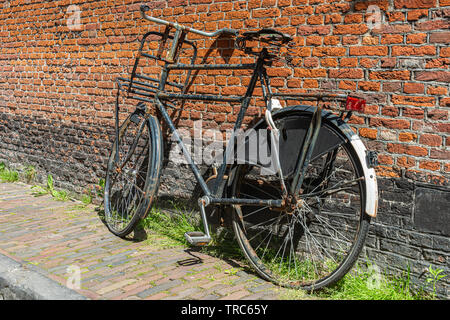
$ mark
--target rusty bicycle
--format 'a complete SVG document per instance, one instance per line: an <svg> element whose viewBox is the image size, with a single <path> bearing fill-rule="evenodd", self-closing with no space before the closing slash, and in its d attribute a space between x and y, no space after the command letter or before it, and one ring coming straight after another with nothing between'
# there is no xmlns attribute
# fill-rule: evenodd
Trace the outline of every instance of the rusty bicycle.
<svg viewBox="0 0 450 320"><path fill-rule="evenodd" d="M376 153L367 150L358 135L346 124L353 112L363 112L365 101L359 95L318 92L277 92L271 85L267 70L293 38L274 29L240 32L226 28L213 32L206 32L148 16L148 6L142 5L140 9L143 19L162 25L163 31L150 31L143 35L130 76L117 78L118 89L115 110L115 138L107 165L104 193L105 220L110 231L120 237L125 237L133 231L137 223L147 215L157 195L164 157L165 139L161 127L163 123L178 144L203 192L198 202L204 232L188 232L184 235L190 244L200 246L210 243L210 213L212 207L220 221L230 221L238 243L248 261L263 278L286 287L316 290L334 283L350 270L362 250L371 220L377 213L377 184L375 172ZM214 166L213 174L205 181L167 110L193 106L190 101L230 103L240 105L233 131L219 164ZM193 79L201 71L229 74L234 70L248 70L250 79L244 95L203 94L190 91ZM194 34L199 39L220 38L231 39L237 49L253 59L251 63L224 63L196 62L198 50L194 40L187 40L187 34ZM242 128L247 110L253 101L258 83L265 114L241 136L237 133ZM119 122L122 98L134 102L126 118ZM325 110L325 103L336 104L337 112ZM269 164L260 157L261 152L270 154ZM258 156L251 159L246 155L256 148ZM179 52L187 53L187 58Z"/></svg>

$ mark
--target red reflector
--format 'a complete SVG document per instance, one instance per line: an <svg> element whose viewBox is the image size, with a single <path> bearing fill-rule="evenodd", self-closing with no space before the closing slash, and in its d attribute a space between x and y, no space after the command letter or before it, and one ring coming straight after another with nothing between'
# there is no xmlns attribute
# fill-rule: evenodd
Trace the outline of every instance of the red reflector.
<svg viewBox="0 0 450 320"><path fill-rule="evenodd" d="M346 104L346 110L350 110L355 111L364 112L364 107L365 109L366 102L364 99L360 99L352 97L347 97Z"/></svg>

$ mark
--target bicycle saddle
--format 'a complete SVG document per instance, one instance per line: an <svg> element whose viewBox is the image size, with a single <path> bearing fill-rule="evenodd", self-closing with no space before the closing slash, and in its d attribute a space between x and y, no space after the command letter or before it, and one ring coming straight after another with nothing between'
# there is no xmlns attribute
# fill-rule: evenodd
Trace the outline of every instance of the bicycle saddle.
<svg viewBox="0 0 450 320"><path fill-rule="evenodd" d="M246 40L263 40L262 37L270 41L276 41L280 42L279 45L282 45L287 43L293 40L294 39L290 36L282 33L276 30L268 28L264 28L258 31L252 31L244 32L242 37Z"/></svg>

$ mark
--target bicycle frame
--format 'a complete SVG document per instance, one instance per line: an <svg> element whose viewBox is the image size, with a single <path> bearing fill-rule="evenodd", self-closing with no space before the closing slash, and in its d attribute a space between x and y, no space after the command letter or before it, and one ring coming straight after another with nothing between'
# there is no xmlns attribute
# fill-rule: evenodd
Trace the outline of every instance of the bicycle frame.
<svg viewBox="0 0 450 320"><path fill-rule="evenodd" d="M264 48L254 64L194 64L197 54L197 50L194 44L190 41L185 40L186 33L190 31L171 24L166 26L164 32L147 32L143 37L130 79L118 78L118 96L125 86L121 82L127 82L127 88L128 98L150 103L157 107L175 140L179 145L190 167L204 194L203 200L205 205L245 205L283 207L289 195L297 194L300 190L306 170L312 155L321 125L322 106L320 102L331 100L344 102L347 95L329 94L284 94L272 92L265 66L267 62L267 53ZM255 88L259 81L266 107L271 112L270 102L272 98L281 98L285 100L314 100L318 103L308 130L300 158L296 166L294 178L288 190L284 190L284 198L275 200L222 198L217 193L226 173L227 165L227 156L231 156L230 148L236 132L240 129ZM213 191L209 188L192 158L167 111L166 106L174 107L164 100L189 100L240 103L241 107L236 120L233 133L230 138L219 169ZM189 94L186 90L193 70L252 70L253 74L244 96L233 96ZM152 78L136 73L139 60L143 57L165 62L163 66L159 79ZM161 37L159 50L157 55L152 55L142 52L145 42L150 35L156 35ZM179 51L184 43L194 48L194 53L190 64L177 63ZM168 81L169 73L174 70L187 70L188 74L184 85ZM162 57L163 49L168 39L172 40L171 48L166 58ZM170 93L165 91L167 85L180 89L182 93ZM118 135L118 97L116 103L116 135ZM177 28L174 36L168 35L172 27ZM136 78L156 83L158 86L137 80Z"/></svg>

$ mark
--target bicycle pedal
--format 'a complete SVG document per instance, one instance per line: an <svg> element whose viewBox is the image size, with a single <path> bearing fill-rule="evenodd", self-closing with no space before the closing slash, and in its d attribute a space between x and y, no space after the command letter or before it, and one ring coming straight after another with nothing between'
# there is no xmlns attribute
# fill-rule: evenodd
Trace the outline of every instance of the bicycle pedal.
<svg viewBox="0 0 450 320"><path fill-rule="evenodd" d="M186 232L184 235L186 239L189 243L190 244L194 246L204 246L208 244L211 240L212 239L204 234L205 233L195 231L193 232Z"/></svg>

